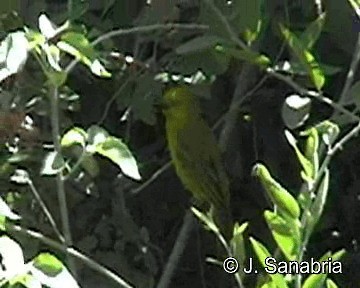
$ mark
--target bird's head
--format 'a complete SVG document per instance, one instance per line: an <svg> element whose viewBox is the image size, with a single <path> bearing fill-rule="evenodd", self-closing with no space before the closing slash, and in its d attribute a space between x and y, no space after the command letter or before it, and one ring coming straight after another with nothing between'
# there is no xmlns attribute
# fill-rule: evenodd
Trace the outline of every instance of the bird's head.
<svg viewBox="0 0 360 288"><path fill-rule="evenodd" d="M198 112L199 106L198 108L198 103L196 98L189 89L188 87L184 86L178 86L169 89L164 93L162 106L165 114L170 113L174 113L172 111L179 111L195 113Z"/></svg>

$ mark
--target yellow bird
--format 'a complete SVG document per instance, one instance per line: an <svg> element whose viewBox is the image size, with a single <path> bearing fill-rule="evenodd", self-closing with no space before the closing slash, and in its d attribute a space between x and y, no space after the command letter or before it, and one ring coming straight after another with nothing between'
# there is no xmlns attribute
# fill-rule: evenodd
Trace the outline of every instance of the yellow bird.
<svg viewBox="0 0 360 288"><path fill-rule="evenodd" d="M218 226L223 235L227 240L231 239L233 226L230 210L230 204L229 181L222 164L220 152L213 134L210 128L201 116L201 110L196 98L186 86L177 86L166 91L163 100L164 107L163 111L166 122L166 130L168 145L173 163L177 174L184 186L192 195L200 205L206 205L211 208L215 222Z"/></svg>

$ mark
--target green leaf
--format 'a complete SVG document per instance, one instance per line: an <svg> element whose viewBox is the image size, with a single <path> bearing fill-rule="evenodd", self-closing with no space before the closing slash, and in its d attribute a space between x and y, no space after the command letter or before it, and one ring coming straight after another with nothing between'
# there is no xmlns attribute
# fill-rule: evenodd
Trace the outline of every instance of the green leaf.
<svg viewBox="0 0 360 288"><path fill-rule="evenodd" d="M28 40L29 44L29 48L30 50L34 49L34 47L43 45L46 43L46 39L45 36L37 31L29 29L26 29L26 36Z"/></svg>
<svg viewBox="0 0 360 288"><path fill-rule="evenodd" d="M340 132L339 126L336 124L328 120L325 120L314 127L318 130L318 132L319 134L326 145L333 145L338 136Z"/></svg>
<svg viewBox="0 0 360 288"><path fill-rule="evenodd" d="M2 215L1 216L1 211L0 213L0 231L5 231L6 227L5 225L6 223L6 217Z"/></svg>
<svg viewBox="0 0 360 288"><path fill-rule="evenodd" d="M248 222L246 222L241 225L240 224L236 222L234 226L233 235L233 236L230 242L231 251L232 251L234 258L238 260L240 264L240 266L243 266L247 258L246 256L246 252L244 238L243 232L244 233L248 226ZM242 275L244 274L241 268L239 271Z"/></svg>
<svg viewBox="0 0 360 288"><path fill-rule="evenodd" d="M360 18L360 5L359 1L355 0L348 0L352 7L355 13L357 14L358 18Z"/></svg>
<svg viewBox="0 0 360 288"><path fill-rule="evenodd" d="M8 77L21 71L26 62L28 55L29 43L26 37L24 32L19 31L8 34L6 38L1 42L0 47L0 82Z"/></svg>
<svg viewBox="0 0 360 288"><path fill-rule="evenodd" d="M314 181L316 173L315 167L313 165L302 153L298 147L297 142L293 135L292 135L290 131L286 130L285 131L285 135L289 143L293 148L294 149L300 163L306 176L305 180L309 180Z"/></svg>
<svg viewBox="0 0 360 288"><path fill-rule="evenodd" d="M299 242L300 231L298 226L291 223L289 224L285 219L273 212L267 210L264 214L267 223L276 242L281 250L284 254L287 260L295 260L297 256L298 247L300 243Z"/></svg>
<svg viewBox="0 0 360 288"><path fill-rule="evenodd" d="M60 282L62 287L79 288L79 286L76 281L63 264L56 257L49 253L41 253L32 261L33 267L31 267L31 273L39 282L47 287L51 288L55 288L59 287Z"/></svg>
<svg viewBox="0 0 360 288"><path fill-rule="evenodd" d="M44 45L42 48L46 55L47 59L48 62L51 67L52 68L57 72L62 72L62 69L59 64L60 60L60 50L54 45ZM61 76L65 79L56 87L59 87L65 82L66 78L67 75Z"/></svg>
<svg viewBox="0 0 360 288"><path fill-rule="evenodd" d="M33 266L40 270L45 274L49 276L53 277L59 274L63 270L64 266L56 257L49 253L40 253L33 261Z"/></svg>
<svg viewBox="0 0 360 288"><path fill-rule="evenodd" d="M20 274L11 279L9 282L11 288L24 288L22 287L31 288L42 288L41 284L33 275L29 274Z"/></svg>
<svg viewBox="0 0 360 288"><path fill-rule="evenodd" d="M266 258L272 257L266 247L256 240L254 238L250 237L250 241L255 252L258 258L260 263L262 264L265 269L266 267ZM282 274L274 273L276 274L269 274L269 275L278 288L288 288L285 278Z"/></svg>
<svg viewBox="0 0 360 288"><path fill-rule="evenodd" d="M259 163L254 166L252 174L258 177L263 186L268 194L270 198L277 207L279 211L288 216L294 219L298 219L300 215L300 209L298 204L294 197L276 181L275 181L266 167L263 164Z"/></svg>
<svg viewBox="0 0 360 288"><path fill-rule="evenodd" d="M306 48L300 40L291 32L286 28L280 24L280 29L285 40L288 45L294 53L297 58L306 70L317 90L321 90L321 89L325 83L325 77L319 65L316 61L314 57Z"/></svg>
<svg viewBox="0 0 360 288"><path fill-rule="evenodd" d="M261 285L260 288L276 288L278 287L274 282L273 280L272 282L270 277L269 280L271 282L267 282Z"/></svg>
<svg viewBox="0 0 360 288"><path fill-rule="evenodd" d="M307 277L303 284L302 288L322 288L328 275L328 273L324 273L326 274L313 274ZM339 261L341 257L345 254L345 250L343 249L333 254L329 252L325 253L320 259L319 261L327 261L330 257L332 262L337 261Z"/></svg>
<svg viewBox="0 0 360 288"><path fill-rule="evenodd" d="M61 146L64 147L73 146L71 145L79 144L83 147L85 147L86 143L87 133L81 128L77 127L73 127L64 134L61 139Z"/></svg>
<svg viewBox="0 0 360 288"><path fill-rule="evenodd" d="M342 249L332 254L332 260L337 261L338 261L346 254L346 250L344 249Z"/></svg>
<svg viewBox="0 0 360 288"><path fill-rule="evenodd" d="M324 24L326 17L326 13L322 13L317 19L310 24L302 34L300 38L301 41L304 45L305 49L310 50L311 50L321 34Z"/></svg>
<svg viewBox="0 0 360 288"><path fill-rule="evenodd" d="M214 47L220 42L222 42L222 40L220 37L208 34L206 34L192 39L187 42L184 43L175 49L176 53L181 55L190 53L199 52Z"/></svg>
<svg viewBox="0 0 360 288"><path fill-rule="evenodd" d="M119 139L115 137L109 136L104 142L96 146L96 152L105 157L109 159L119 166L123 173L131 178L137 180L141 179L135 158L133 156L125 143L124 143Z"/></svg>
<svg viewBox="0 0 360 288"><path fill-rule="evenodd" d="M88 40L83 34L75 32L66 32L61 37L61 41L57 42L57 47L67 53L73 56L91 69L92 73L98 76L103 77L110 77L111 75L102 65L97 57L99 56Z"/></svg>
<svg viewBox="0 0 360 288"><path fill-rule="evenodd" d="M326 282L326 288L338 288L338 287L335 282L331 279L327 279Z"/></svg>
<svg viewBox="0 0 360 288"><path fill-rule="evenodd" d="M253 64L257 65L263 68L268 68L271 64L271 60L266 56L262 54L260 54L249 49L250 50L242 50L218 45L214 48L216 52L231 56L237 59L246 61Z"/></svg>
<svg viewBox="0 0 360 288"><path fill-rule="evenodd" d="M307 137L305 145L305 149L304 153L305 157L309 160L314 168L315 175L314 179L315 178L317 177L317 173L319 169L319 150L318 152L319 146L319 134L316 128L312 127L304 131L299 134Z"/></svg>
<svg viewBox="0 0 360 288"><path fill-rule="evenodd" d="M17 220L21 219L21 217L12 211L5 201L0 197L0 216L3 216L12 220Z"/></svg>

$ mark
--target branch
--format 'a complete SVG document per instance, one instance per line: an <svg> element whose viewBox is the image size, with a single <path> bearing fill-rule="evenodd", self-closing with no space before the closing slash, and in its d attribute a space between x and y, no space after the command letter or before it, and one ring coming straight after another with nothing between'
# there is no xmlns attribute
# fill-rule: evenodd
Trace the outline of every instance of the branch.
<svg viewBox="0 0 360 288"><path fill-rule="evenodd" d="M138 187L134 189L131 190L132 195L133 194L136 194L140 192L148 186L154 181L164 172L170 168L172 163L173 162L169 161L160 168L146 181Z"/></svg>
<svg viewBox="0 0 360 288"><path fill-rule="evenodd" d="M113 272L108 269L82 253L74 248L66 246L45 236L38 232L32 230L26 229L20 226L11 224L7 222L6 225L6 229L11 231L20 233L27 236L34 238L54 248L74 257L79 260L83 263L88 267L92 269L117 283L122 287L129 288L133 288L133 286L129 284L124 280Z"/></svg>
<svg viewBox="0 0 360 288"><path fill-rule="evenodd" d="M59 171L56 176L56 181L58 198L61 218L63 228L63 232L66 246L72 246L72 240L70 227L68 213L66 197L64 182L62 175L62 171ZM53 86L50 90L51 114L51 120L52 136L55 149L56 153L61 153L60 137L59 112L59 92L57 87ZM76 268L74 263L69 258L69 264L72 272L76 275Z"/></svg>
<svg viewBox="0 0 360 288"><path fill-rule="evenodd" d="M360 122L360 117L357 116L348 110L346 109L341 105L335 102L329 98L324 96L321 92L317 92L312 90L309 90L301 86L295 82L289 77L277 72L272 68L266 68L266 72L275 78L279 79L287 84L300 94L304 96L307 96L318 99L320 101L327 104L336 110L348 116L353 120L356 122Z"/></svg>
<svg viewBox="0 0 360 288"><path fill-rule="evenodd" d="M354 77L356 70L357 70L360 59L360 34L359 32L357 42L353 56L344 86L339 99L338 103L343 105L345 101L346 102L348 95L348 93L350 89L353 82ZM335 115L337 114L336 112Z"/></svg>
<svg viewBox="0 0 360 288"><path fill-rule="evenodd" d="M29 177L27 180L27 184L29 185L30 189L34 195L39 204L51 225L52 226L54 231L58 237L61 242L64 243L65 241L64 237L59 230L53 217L50 211L47 207L45 203L42 199L35 186L33 182Z"/></svg>
<svg viewBox="0 0 360 288"><path fill-rule="evenodd" d="M158 24L143 26L139 26L131 28L125 29L120 29L111 31L100 36L90 44L94 46L102 42L111 38L121 36L140 33L148 33L156 31L163 31L175 29L182 30L208 30L209 28L207 25L193 24L170 23L166 24ZM78 59L75 59L65 68L65 72L68 74L75 66L79 61Z"/></svg>
<svg viewBox="0 0 360 288"><path fill-rule="evenodd" d="M185 213L183 224L179 233L172 251L170 255L167 263L165 267L162 275L156 288L165 288L170 287L171 280L174 275L176 267L178 267L179 261L181 256L184 252L187 242L188 242L191 231L194 227L195 223L193 213L189 210Z"/></svg>

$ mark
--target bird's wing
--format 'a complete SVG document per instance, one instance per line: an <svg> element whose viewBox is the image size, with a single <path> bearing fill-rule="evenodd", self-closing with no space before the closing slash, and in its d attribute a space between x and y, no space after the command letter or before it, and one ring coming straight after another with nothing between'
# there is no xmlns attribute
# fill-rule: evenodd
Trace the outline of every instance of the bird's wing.
<svg viewBox="0 0 360 288"><path fill-rule="evenodd" d="M191 175L185 175L192 183L191 187L186 188L197 190L192 192L201 194L207 202L210 202L217 207L227 207L229 202L229 186L228 179L221 162L220 153L213 135L210 129L202 119L198 119L198 121L192 121L186 128L179 131L177 140L181 149L178 153L179 162L190 166L188 166L181 170L191 171Z"/></svg>

